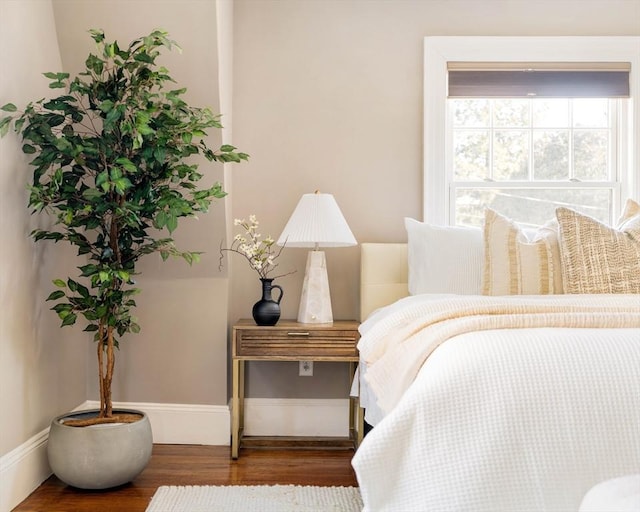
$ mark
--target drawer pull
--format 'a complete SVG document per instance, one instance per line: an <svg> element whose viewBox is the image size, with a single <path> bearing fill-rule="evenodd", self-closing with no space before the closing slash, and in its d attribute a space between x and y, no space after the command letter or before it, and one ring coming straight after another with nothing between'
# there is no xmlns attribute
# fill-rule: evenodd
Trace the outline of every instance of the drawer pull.
<svg viewBox="0 0 640 512"><path fill-rule="evenodd" d="M287 335L291 337L309 337L311 333L307 332L288 332Z"/></svg>

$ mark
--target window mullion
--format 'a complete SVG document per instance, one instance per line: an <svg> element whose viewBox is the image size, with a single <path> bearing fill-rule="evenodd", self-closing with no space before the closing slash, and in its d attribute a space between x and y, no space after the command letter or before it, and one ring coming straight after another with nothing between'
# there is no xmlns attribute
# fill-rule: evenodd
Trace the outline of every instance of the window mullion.
<svg viewBox="0 0 640 512"><path fill-rule="evenodd" d="M533 181L534 177L534 141L533 118L533 107L532 100L528 100L528 120L529 142L529 162L528 175L529 181Z"/></svg>
<svg viewBox="0 0 640 512"><path fill-rule="evenodd" d="M489 175L488 177L490 181L494 181L494 106L495 108L493 99L489 101L489 160L488 165Z"/></svg>
<svg viewBox="0 0 640 512"><path fill-rule="evenodd" d="M568 123L569 137L569 153L568 157L569 169L569 181L575 177L574 164L574 104L574 100L569 100L569 119Z"/></svg>

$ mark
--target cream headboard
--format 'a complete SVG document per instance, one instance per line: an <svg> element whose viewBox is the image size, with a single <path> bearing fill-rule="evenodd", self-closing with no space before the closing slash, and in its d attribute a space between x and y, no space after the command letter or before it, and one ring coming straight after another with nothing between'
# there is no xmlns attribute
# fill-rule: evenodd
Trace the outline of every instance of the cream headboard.
<svg viewBox="0 0 640 512"><path fill-rule="evenodd" d="M361 243L360 319L363 320L376 309L389 304L408 295L408 276L407 243Z"/></svg>

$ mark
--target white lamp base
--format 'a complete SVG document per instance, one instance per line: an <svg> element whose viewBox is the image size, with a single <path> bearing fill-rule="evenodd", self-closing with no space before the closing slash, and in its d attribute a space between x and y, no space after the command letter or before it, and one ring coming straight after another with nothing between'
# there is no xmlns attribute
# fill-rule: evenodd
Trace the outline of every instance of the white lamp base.
<svg viewBox="0 0 640 512"><path fill-rule="evenodd" d="M327 274L325 253L322 251L309 251L306 265L306 269L298 315L297 322L314 324L323 323L332 323L333 319L328 278Z"/></svg>

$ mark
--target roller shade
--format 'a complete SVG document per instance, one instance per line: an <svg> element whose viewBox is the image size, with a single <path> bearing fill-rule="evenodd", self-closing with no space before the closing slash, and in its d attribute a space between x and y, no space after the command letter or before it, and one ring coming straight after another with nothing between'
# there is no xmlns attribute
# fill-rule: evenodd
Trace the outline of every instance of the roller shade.
<svg viewBox="0 0 640 512"><path fill-rule="evenodd" d="M630 62L580 62L576 63L558 62L530 63L505 62L501 63L479 62L448 62L448 98L533 97L594 98L592 97L625 98L630 97Z"/></svg>

